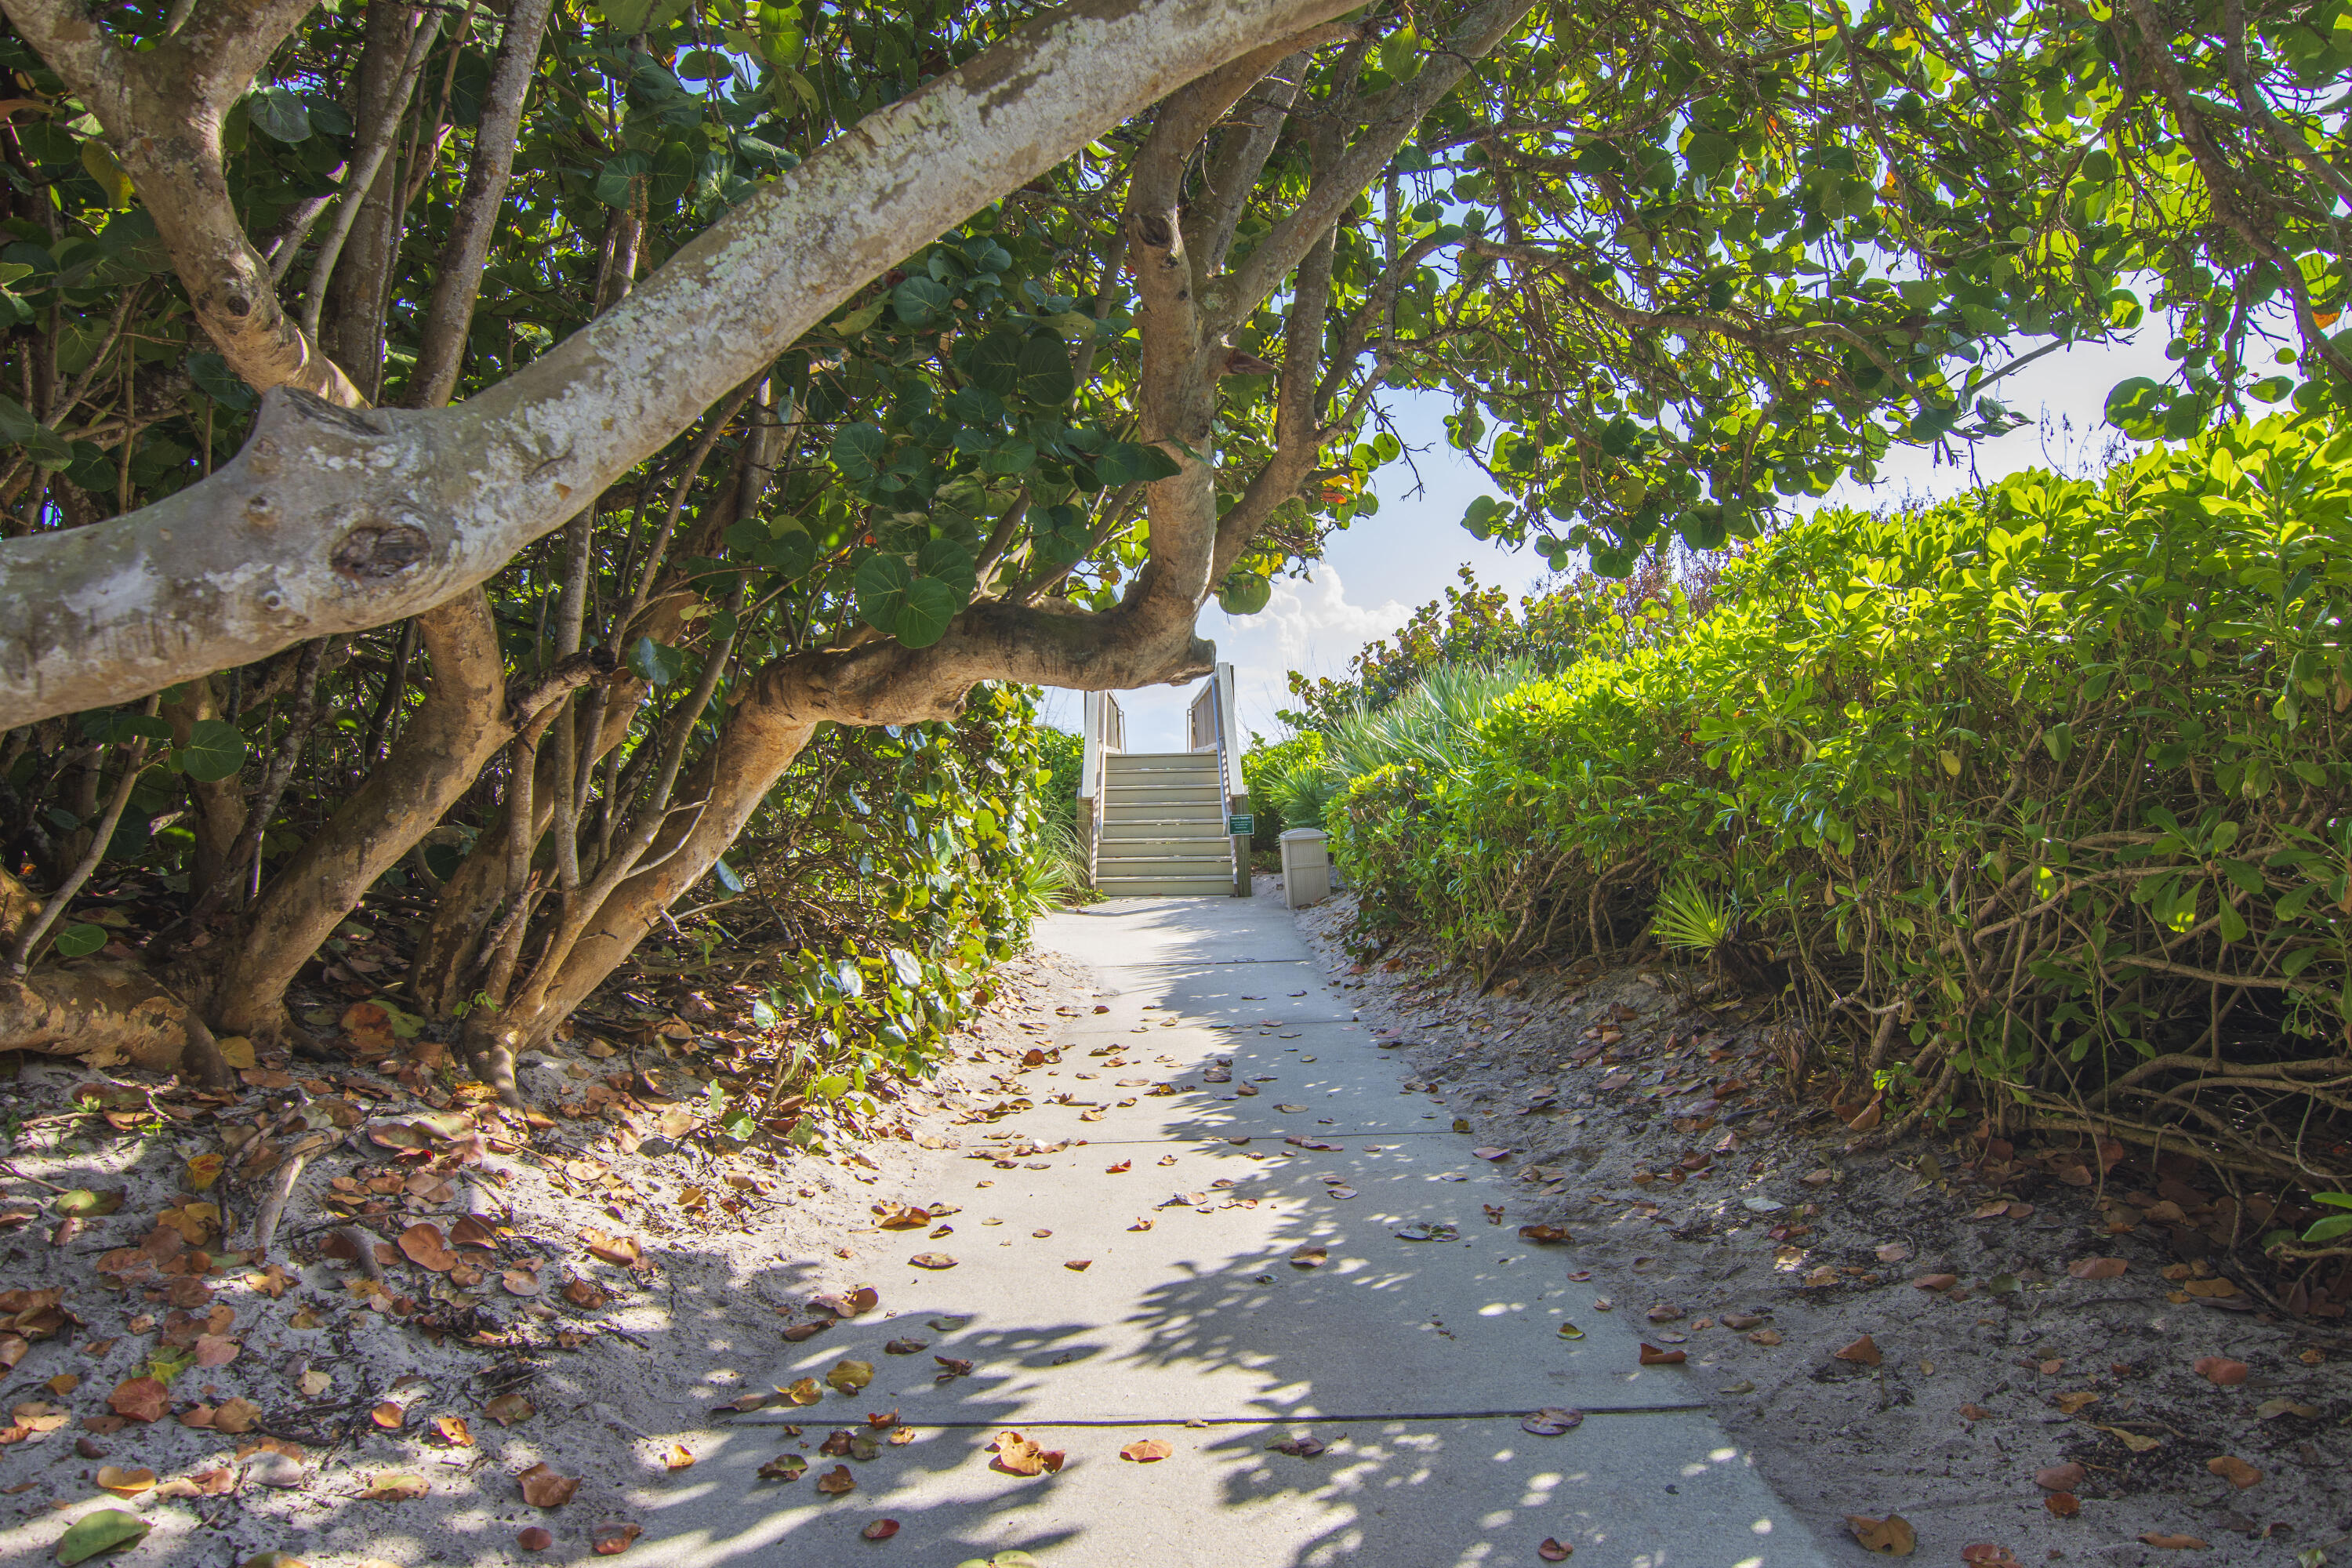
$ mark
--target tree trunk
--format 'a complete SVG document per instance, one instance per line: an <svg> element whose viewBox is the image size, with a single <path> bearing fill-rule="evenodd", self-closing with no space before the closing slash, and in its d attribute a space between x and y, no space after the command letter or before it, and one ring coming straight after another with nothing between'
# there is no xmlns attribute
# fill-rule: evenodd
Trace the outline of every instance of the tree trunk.
<svg viewBox="0 0 2352 1568"><path fill-rule="evenodd" d="M191 806L190 824L195 840L187 890L191 904L203 900L221 876L247 813L239 774L215 781L186 780ZM160 714L171 725L174 745L184 745L195 722L226 716L217 675L187 683L180 700L163 705Z"/></svg>
<svg viewBox="0 0 2352 1568"><path fill-rule="evenodd" d="M137 964L95 962L39 970L16 978L0 973L0 1038L12 1049L79 1058L88 1068L103 1070L128 1066L160 1073L188 1071L216 1087L227 1082L227 1070L213 1036L194 1009Z"/></svg>
<svg viewBox="0 0 2352 1568"><path fill-rule="evenodd" d="M431 669L423 701L391 752L320 830L311 836L275 877L247 921L211 998L210 1016L221 1029L275 1039L284 1029L283 991L368 889L440 820L512 733L505 711L506 688L494 626L486 597L477 591L417 617Z"/></svg>

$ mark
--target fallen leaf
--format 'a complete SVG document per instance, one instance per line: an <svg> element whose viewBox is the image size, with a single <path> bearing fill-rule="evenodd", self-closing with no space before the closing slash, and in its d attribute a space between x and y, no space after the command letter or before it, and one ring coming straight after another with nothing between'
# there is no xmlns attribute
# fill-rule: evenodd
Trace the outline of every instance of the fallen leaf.
<svg viewBox="0 0 2352 1568"><path fill-rule="evenodd" d="M864 1389L873 1381L874 1370L871 1363L845 1359L829 1370L825 1375L825 1382L843 1394L853 1394Z"/></svg>
<svg viewBox="0 0 2352 1568"><path fill-rule="evenodd" d="M582 1484L579 1479L562 1476L542 1461L519 1473L516 1477L524 1500L543 1510L552 1510L570 1500Z"/></svg>
<svg viewBox="0 0 2352 1568"><path fill-rule="evenodd" d="M523 1550L532 1552L543 1551L553 1544L553 1534L543 1527L532 1526L520 1531L517 1537L517 1543Z"/></svg>
<svg viewBox="0 0 2352 1568"><path fill-rule="evenodd" d="M1784 1342L1784 1336L1779 1330L1767 1328L1750 1333L1747 1336L1750 1342L1761 1346L1769 1347L1777 1346Z"/></svg>
<svg viewBox="0 0 2352 1568"><path fill-rule="evenodd" d="M935 1252L926 1252L914 1255L908 1260L911 1266L927 1269L940 1270L955 1268L958 1260L947 1255Z"/></svg>
<svg viewBox="0 0 2352 1568"><path fill-rule="evenodd" d="M1131 1168L1131 1161L1123 1161L1106 1169L1106 1173L1123 1173L1129 1172Z"/></svg>
<svg viewBox="0 0 2352 1568"><path fill-rule="evenodd" d="M297 1378L298 1385L306 1397L316 1399L331 1388L333 1380L331 1374L318 1370L306 1370Z"/></svg>
<svg viewBox="0 0 2352 1568"><path fill-rule="evenodd" d="M261 1413L258 1407L242 1398L231 1398L215 1408L211 1429L232 1436L239 1436L249 1432L259 1420Z"/></svg>
<svg viewBox="0 0 2352 1568"><path fill-rule="evenodd" d="M2264 1400L2256 1407L2257 1419L2265 1421L2290 1415L2302 1419L2315 1420L2322 1415L2318 1406L2295 1401L2290 1398L2280 1396Z"/></svg>
<svg viewBox="0 0 2352 1568"><path fill-rule="evenodd" d="M2208 1461L2207 1468L2210 1472L2230 1482L2232 1486L2242 1489L2251 1489L2263 1479L2263 1472L2243 1460L2233 1456L2220 1456Z"/></svg>
<svg viewBox="0 0 2352 1568"><path fill-rule="evenodd" d="M1891 1514L1883 1520L1859 1515L1846 1515L1846 1523L1857 1542L1868 1551L1890 1556L1908 1556L1916 1549L1916 1538L1913 1527L1898 1514Z"/></svg>
<svg viewBox="0 0 2352 1568"><path fill-rule="evenodd" d="M1047 1450L1015 1431L1001 1431L994 1445L996 1458L992 1462L993 1468L1016 1476L1031 1477L1061 1470L1066 1456L1062 1451Z"/></svg>
<svg viewBox="0 0 2352 1568"><path fill-rule="evenodd" d="M1119 1450L1120 1458L1139 1463L1149 1463L1165 1459L1172 1456L1173 1448L1169 1443L1156 1439L1140 1439L1130 1443Z"/></svg>
<svg viewBox="0 0 2352 1568"><path fill-rule="evenodd" d="M927 1342L901 1336L887 1342L884 1348L887 1354L908 1355L919 1353L927 1349Z"/></svg>
<svg viewBox="0 0 2352 1568"><path fill-rule="evenodd" d="M2142 1533L2138 1538L2142 1542L2155 1548L2169 1550L2210 1550L2207 1541L2193 1536L2150 1531Z"/></svg>
<svg viewBox="0 0 2352 1568"><path fill-rule="evenodd" d="M2085 1468L2078 1463L2068 1462L2043 1468L2036 1471L2033 1479L2037 1486L2047 1491L2072 1491L2082 1485L2087 1477Z"/></svg>
<svg viewBox="0 0 2352 1568"><path fill-rule="evenodd" d="M158 1481L154 1471L146 1468L128 1469L110 1465L100 1467L93 1478L94 1484L101 1489L124 1498L134 1497L154 1488Z"/></svg>
<svg viewBox="0 0 2352 1568"><path fill-rule="evenodd" d="M1066 1269L1076 1272L1085 1272L1091 1265L1092 1259L1076 1259L1064 1262L1064 1266Z"/></svg>
<svg viewBox="0 0 2352 1568"><path fill-rule="evenodd" d="M519 1393L507 1393L495 1397L484 1404L484 1413L505 1427L509 1427L536 1415L535 1405L528 1397Z"/></svg>
<svg viewBox="0 0 2352 1568"><path fill-rule="evenodd" d="M57 1561L66 1568L117 1548L134 1544L143 1539L152 1527L149 1522L121 1510L102 1509L82 1516L65 1531L56 1545Z"/></svg>
<svg viewBox="0 0 2352 1568"><path fill-rule="evenodd" d="M888 1540L898 1532L900 1526L897 1520L885 1518L873 1521L860 1531L864 1539L877 1542Z"/></svg>
<svg viewBox="0 0 2352 1568"><path fill-rule="evenodd" d="M1932 1273L1916 1278L1913 1282L1914 1289L1939 1292L1950 1290L1958 1285L1958 1276L1948 1273Z"/></svg>
<svg viewBox="0 0 2352 1568"><path fill-rule="evenodd" d="M777 1390L796 1405L813 1405L820 1402L824 1396L822 1388L815 1378L803 1378Z"/></svg>
<svg viewBox="0 0 2352 1568"><path fill-rule="evenodd" d="M1318 1246L1303 1245L1289 1255L1287 1260L1295 1267L1304 1269L1310 1269L1319 1267L1328 1261L1328 1249Z"/></svg>
<svg viewBox="0 0 2352 1568"><path fill-rule="evenodd" d="M161 1418L168 1405L168 1391L164 1384L152 1377L142 1376L126 1380L118 1385L109 1396L109 1404L115 1413L131 1421L152 1422Z"/></svg>
<svg viewBox="0 0 2352 1568"><path fill-rule="evenodd" d="M359 1496L362 1500L392 1501L411 1500L429 1494L429 1486L424 1476L411 1472L386 1472L377 1476Z"/></svg>
<svg viewBox="0 0 2352 1568"><path fill-rule="evenodd" d="M1913 1249L1908 1244L1892 1243L1880 1246L1875 1250L1875 1258L1882 1263L1893 1264L1909 1259L1913 1255Z"/></svg>
<svg viewBox="0 0 2352 1568"><path fill-rule="evenodd" d="M2053 1402L2062 1414L2072 1415L2098 1402L2100 1396L2097 1393L2090 1391L2074 1391L2056 1395Z"/></svg>
<svg viewBox="0 0 2352 1568"><path fill-rule="evenodd" d="M2071 1491L2059 1490L2049 1493L2044 1500L2044 1507L2054 1517L2067 1519L2078 1517L2081 1511L2081 1505L2077 1497Z"/></svg>
<svg viewBox="0 0 2352 1568"><path fill-rule="evenodd" d="M834 1496L845 1495L856 1489L856 1478L845 1465L838 1465L832 1470L821 1476L815 1483L816 1489L824 1494Z"/></svg>
<svg viewBox="0 0 2352 1568"><path fill-rule="evenodd" d="M2221 1356L2204 1356L2193 1363L2193 1372L2219 1386L2238 1386L2246 1381L2249 1370L2242 1362Z"/></svg>
<svg viewBox="0 0 2352 1568"><path fill-rule="evenodd" d="M2132 1453L2147 1453L2156 1449L2161 1446L2159 1439L2116 1426L2098 1426L2097 1429L2116 1436Z"/></svg>
<svg viewBox="0 0 2352 1568"><path fill-rule="evenodd" d="M1981 1542L1964 1547L1961 1552L1961 1561L1970 1568L2021 1568L2007 1546Z"/></svg>
<svg viewBox="0 0 2352 1568"><path fill-rule="evenodd" d="M1992 1418L1994 1413L1980 1405L1969 1403L1961 1405L1958 1412L1963 1418L1972 1421Z"/></svg>
<svg viewBox="0 0 2352 1568"><path fill-rule="evenodd" d="M1686 1362L1686 1352L1680 1350L1664 1350L1643 1342L1639 1347L1639 1364L1643 1366L1659 1365L1678 1365Z"/></svg>
<svg viewBox="0 0 2352 1568"><path fill-rule="evenodd" d="M226 1163L225 1156L218 1152L206 1152L192 1157L187 1163L185 1179L189 1192L205 1192L218 1180Z"/></svg>
<svg viewBox="0 0 2352 1568"><path fill-rule="evenodd" d="M1269 1450L1304 1458L1313 1458L1327 1451L1327 1445L1310 1436L1290 1440L1280 1441L1268 1445Z"/></svg>
<svg viewBox="0 0 2352 1568"><path fill-rule="evenodd" d="M681 1443L673 1441L661 1453L660 1457L665 1468L673 1472L690 1468L697 1462L697 1457Z"/></svg>
<svg viewBox="0 0 2352 1568"><path fill-rule="evenodd" d="M463 1417L445 1414L434 1419L431 1429L436 1438L446 1446L456 1447L469 1447L474 1446L468 1425Z"/></svg>
<svg viewBox="0 0 2352 1568"><path fill-rule="evenodd" d="M1585 1418L1582 1411L1567 1408L1547 1407L1534 1412L1522 1419L1522 1429L1533 1435L1550 1436L1560 1436L1580 1426Z"/></svg>
<svg viewBox="0 0 2352 1568"><path fill-rule="evenodd" d="M581 1237L591 1256L607 1263L624 1267L635 1267L644 1261L642 1247L635 1237L626 1236L610 1236L598 1230L590 1229L581 1233Z"/></svg>
<svg viewBox="0 0 2352 1568"><path fill-rule="evenodd" d="M595 1555L605 1556L615 1555L626 1550L642 1533L642 1527L634 1523L614 1523L598 1527L593 1537L593 1550Z"/></svg>
<svg viewBox="0 0 2352 1568"><path fill-rule="evenodd" d="M782 1338L788 1342L801 1342L830 1328L832 1324L827 1321L818 1321L808 1323L790 1326L781 1331Z"/></svg>
<svg viewBox="0 0 2352 1568"><path fill-rule="evenodd" d="M934 1361L943 1369L936 1377L935 1382L944 1383L960 1376L968 1375L973 1371L975 1364L972 1361L934 1354Z"/></svg>
<svg viewBox="0 0 2352 1568"><path fill-rule="evenodd" d="M2076 1279L2101 1280L2120 1278L2127 1271L2127 1260L2121 1258L2110 1257L2095 1257L2078 1259L2068 1265L2068 1274Z"/></svg>
<svg viewBox="0 0 2352 1568"><path fill-rule="evenodd" d="M1540 1560L1549 1563L1566 1562L1572 1553L1574 1548L1553 1538L1547 1537L1538 1545L1537 1552Z"/></svg>
<svg viewBox="0 0 2352 1568"><path fill-rule="evenodd" d="M787 1453L779 1456L761 1466L758 1473L760 1478L795 1481L805 1472L807 1462L802 1455Z"/></svg>
<svg viewBox="0 0 2352 1568"><path fill-rule="evenodd" d="M1572 1236L1562 1226L1546 1224L1532 1224L1521 1227L1517 1233L1522 1239L1541 1244L1563 1243L1572 1241Z"/></svg>

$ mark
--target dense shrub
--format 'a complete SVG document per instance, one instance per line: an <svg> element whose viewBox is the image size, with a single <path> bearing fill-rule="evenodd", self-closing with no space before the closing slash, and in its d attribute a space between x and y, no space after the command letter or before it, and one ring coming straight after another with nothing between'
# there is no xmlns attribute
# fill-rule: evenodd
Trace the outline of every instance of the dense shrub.
<svg viewBox="0 0 2352 1568"><path fill-rule="evenodd" d="M1323 755L1323 738L1318 731L1294 729L1278 741L1270 742L1253 731L1241 763L1254 822L1251 847L1254 856L1278 853L1280 833L1293 826L1321 826L1320 800L1301 801L1297 781L1319 768Z"/></svg>
<svg viewBox="0 0 2352 1568"><path fill-rule="evenodd" d="M1813 515L1726 569L1717 608L1617 658L1588 658L1499 701L1459 765L1412 759L1362 772L1330 814L1340 858L1378 920L1416 925L1487 972L1535 954L1620 949L1645 934L1705 951L1735 979L1780 989L1860 1090L1888 1096L1890 1133L1975 1085L1996 1118L2095 1129L2300 1183L2347 1173L2352 868L2352 661L2344 620L2352 600L2352 436L2273 419L2152 453L2095 484L2023 474L1962 501L1881 520L1843 510Z"/></svg>

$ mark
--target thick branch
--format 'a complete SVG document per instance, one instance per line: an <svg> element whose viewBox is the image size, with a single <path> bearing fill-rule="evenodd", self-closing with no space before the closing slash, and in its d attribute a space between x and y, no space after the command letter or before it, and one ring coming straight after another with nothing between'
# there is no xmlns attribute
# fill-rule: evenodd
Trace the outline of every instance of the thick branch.
<svg viewBox="0 0 2352 1568"><path fill-rule="evenodd" d="M1053 16L860 122L684 248L621 305L494 389L447 411L344 413L285 390L268 394L248 447L210 479L106 524L0 542L0 708L16 722L121 701L196 674L252 660L307 637L379 626L439 603L485 579L744 381L875 275L1000 193L1040 174L1116 122L1270 36L1286 38L1344 9L1343 0L1092 0ZM257 286L244 314L275 311L274 297ZM266 282L266 268L236 235L248 274Z"/></svg>

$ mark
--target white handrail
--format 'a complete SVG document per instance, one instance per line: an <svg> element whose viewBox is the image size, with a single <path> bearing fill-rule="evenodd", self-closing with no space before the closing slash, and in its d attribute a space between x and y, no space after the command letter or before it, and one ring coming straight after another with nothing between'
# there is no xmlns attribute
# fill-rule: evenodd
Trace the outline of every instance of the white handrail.
<svg viewBox="0 0 2352 1568"><path fill-rule="evenodd" d="M1083 751L1077 797L1085 827L1088 885L1096 882L1098 851L1103 834L1108 756L1124 750L1124 714L1115 696L1108 692L1084 693L1082 738Z"/></svg>

